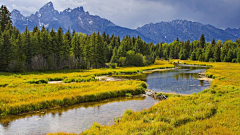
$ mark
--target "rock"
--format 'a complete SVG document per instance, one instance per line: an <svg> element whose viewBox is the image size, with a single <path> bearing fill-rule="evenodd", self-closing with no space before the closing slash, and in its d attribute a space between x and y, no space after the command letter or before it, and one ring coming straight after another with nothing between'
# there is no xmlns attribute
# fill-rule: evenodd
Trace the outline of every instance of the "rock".
<svg viewBox="0 0 240 135"><path fill-rule="evenodd" d="M166 100L168 98L162 94L162 95L156 97L161 100Z"/></svg>

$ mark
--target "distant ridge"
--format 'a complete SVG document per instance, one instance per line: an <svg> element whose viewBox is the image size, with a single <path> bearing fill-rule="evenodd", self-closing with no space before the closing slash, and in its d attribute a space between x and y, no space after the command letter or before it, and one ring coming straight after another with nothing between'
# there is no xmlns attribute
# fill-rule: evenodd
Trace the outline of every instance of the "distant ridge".
<svg viewBox="0 0 240 135"><path fill-rule="evenodd" d="M95 15L91 15L87 12L84 11L83 7L79 7L72 9L69 8L61 12L55 10L52 2L48 2L38 11L36 13L29 16L23 16L16 8L11 12L12 16L13 24L15 26L22 32L26 29L26 25L30 31L36 26L41 28L44 24L45 27L50 29L53 28L56 30L61 26L65 32L68 28L73 29L77 32L92 34L94 32L105 32L111 35L113 33L118 36L123 37L127 35L134 36L140 36L144 41L149 43L151 41L155 43L160 42L171 42L178 37L181 41L192 40L190 41L199 40L201 34L205 34L206 41L210 42L213 37L217 40L221 40L225 41L227 39L234 40L240 37L240 29L229 29L224 30L216 28L210 25L205 25L197 22L193 22L185 20L175 20L171 22L162 22L154 24L150 23L136 29L131 29L118 26L108 20Z"/></svg>

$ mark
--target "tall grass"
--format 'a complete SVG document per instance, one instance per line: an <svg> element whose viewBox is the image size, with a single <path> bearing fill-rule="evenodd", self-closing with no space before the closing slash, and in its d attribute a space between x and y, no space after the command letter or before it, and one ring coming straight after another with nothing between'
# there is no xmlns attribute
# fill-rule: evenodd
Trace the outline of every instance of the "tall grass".
<svg viewBox="0 0 240 135"><path fill-rule="evenodd" d="M88 134L123 134L121 135L130 134L199 134L240 134L240 76L240 69L239 64L229 63L216 63L189 61L181 61L182 63L200 65L211 65L212 67L206 71L206 76L210 77L215 78L212 83L210 89L207 89L197 94L193 94L188 96L171 97L167 100L159 102L149 109L139 112L135 112L131 110L127 110L122 117L111 126L106 126L95 123L93 125L90 129L81 134L87 135ZM67 134L65 133L56 133L59 134Z"/></svg>
<svg viewBox="0 0 240 135"><path fill-rule="evenodd" d="M87 82L83 83L65 84L37 84L33 85L29 84L25 84L24 86L20 86L11 88L0 88L0 115L2 116L10 114L15 114L37 110L47 108L56 107L54 106L70 105L90 101L97 101L103 99L112 98L114 97L125 96L126 93L137 94L143 93L144 89L146 88L146 84L144 82L136 81L122 81L120 82Z"/></svg>

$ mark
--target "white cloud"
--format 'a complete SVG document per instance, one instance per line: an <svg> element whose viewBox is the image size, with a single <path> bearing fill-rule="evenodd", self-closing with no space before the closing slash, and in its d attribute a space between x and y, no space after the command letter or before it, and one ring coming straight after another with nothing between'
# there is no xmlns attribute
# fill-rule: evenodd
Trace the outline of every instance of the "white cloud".
<svg viewBox="0 0 240 135"><path fill-rule="evenodd" d="M18 6L14 4L12 6L13 9L17 9L17 10L21 11L22 14L26 14L33 13L32 11L37 11L38 9L34 7L28 7Z"/></svg>

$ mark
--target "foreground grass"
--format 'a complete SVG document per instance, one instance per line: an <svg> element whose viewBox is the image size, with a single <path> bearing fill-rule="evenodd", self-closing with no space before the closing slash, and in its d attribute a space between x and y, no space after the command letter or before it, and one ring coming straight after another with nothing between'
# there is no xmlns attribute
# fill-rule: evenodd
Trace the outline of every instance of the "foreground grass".
<svg viewBox="0 0 240 135"><path fill-rule="evenodd" d="M187 96L171 97L167 100L161 102L155 105L148 110L144 110L140 112L135 112L131 110L127 110L121 119L117 120L114 125L110 126L104 126L97 123L94 123L92 127L88 130L81 134L87 135L88 134L158 134L225 134L223 135L232 134L240 134L240 76L239 78L240 69L239 64L227 63L209 63L190 61L183 61L183 63L200 65L201 64L212 65L213 67L206 72L206 76L210 77L215 78L211 85L211 88L203 91L200 93ZM59 134L68 134L66 133L56 133Z"/></svg>
<svg viewBox="0 0 240 135"><path fill-rule="evenodd" d="M103 99L112 98L114 97L125 96L126 93L137 94L143 93L144 89L146 88L146 84L144 82L136 81L123 81L119 82L88 82L84 83L62 84L54 84L26 85L22 86L24 87L10 88L0 88L0 112L1 116L9 114L15 114L37 110L41 109L54 107L64 105L71 105L84 102L91 101L97 101Z"/></svg>

